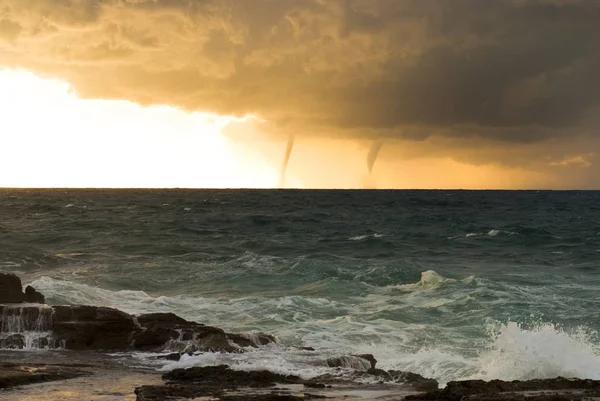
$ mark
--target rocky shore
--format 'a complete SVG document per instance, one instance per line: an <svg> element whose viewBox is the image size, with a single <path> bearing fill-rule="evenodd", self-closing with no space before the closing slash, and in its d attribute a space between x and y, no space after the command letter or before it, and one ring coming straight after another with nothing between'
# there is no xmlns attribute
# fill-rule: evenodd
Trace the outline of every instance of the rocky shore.
<svg viewBox="0 0 600 401"><path fill-rule="evenodd" d="M188 321L170 313L156 313L133 316L118 310L105 307L76 305L58 306L51 306L44 304L44 296L28 285L23 293L21 281L16 275L0 273L0 349L45 348L57 348L78 350L124 351L128 350L151 351L162 351L166 349L179 352L242 352L244 348L261 346L276 341L272 336L260 333L249 335L227 333L222 329Z"/></svg>
<svg viewBox="0 0 600 401"><path fill-rule="evenodd" d="M161 352L160 359L179 360L183 354L200 354L206 352L241 353L276 342L275 338L267 334L246 334L228 333L221 329L186 320L173 314L157 313L134 316L112 308L77 305L46 305L43 295L28 285L23 291L21 280L13 274L0 273L0 398L8 400L32 399L51 400L124 400L153 401L166 400L279 401L304 399L357 400L376 399L381 400L450 401L488 401L511 400L551 401L600 399L600 381L558 378L547 380L515 381L471 381L451 382L440 390L437 381L409 372L377 369L377 360L370 354L346 355L323 359L322 364L332 372L307 380L295 376L278 374L267 371L238 371L226 365L175 369L160 376L155 371L119 364L106 354L117 352ZM26 353L10 351L25 348L41 348L51 350L44 353ZM305 352L319 352L307 346Z"/></svg>

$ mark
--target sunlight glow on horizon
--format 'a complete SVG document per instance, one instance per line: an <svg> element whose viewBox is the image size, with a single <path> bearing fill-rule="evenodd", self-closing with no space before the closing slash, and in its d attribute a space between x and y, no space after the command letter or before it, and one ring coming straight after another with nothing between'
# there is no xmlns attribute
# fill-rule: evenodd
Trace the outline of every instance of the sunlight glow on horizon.
<svg viewBox="0 0 600 401"><path fill-rule="evenodd" d="M241 124L262 119L258 116L234 117L195 112L190 113L168 106L154 106L146 107L124 100L82 100L69 84L60 80L40 78L28 71L0 70L0 107L2 111L0 146L2 150L0 187L43 187L184 188L268 188L276 186L279 179L279 167L257 154L239 146L221 133L231 123ZM291 177L288 181L298 188L302 185Z"/></svg>
<svg viewBox="0 0 600 401"><path fill-rule="evenodd" d="M35 188L278 188L281 182L281 171L289 135L295 135L295 142L284 180L285 188L348 189L480 189L550 187L554 177L544 172L504 166L497 164L469 164L444 154L429 154L445 144L435 143L435 137L422 143L402 139L386 140L371 174L368 169L368 155L373 143L373 138L354 138L287 132L290 128L274 126L260 116L249 115L242 118L197 112L189 112L167 105L146 107L127 100L100 100L80 98L70 84L56 79L41 78L30 72L0 69L0 172L0 187ZM582 162L578 159L569 159L562 164Z"/></svg>

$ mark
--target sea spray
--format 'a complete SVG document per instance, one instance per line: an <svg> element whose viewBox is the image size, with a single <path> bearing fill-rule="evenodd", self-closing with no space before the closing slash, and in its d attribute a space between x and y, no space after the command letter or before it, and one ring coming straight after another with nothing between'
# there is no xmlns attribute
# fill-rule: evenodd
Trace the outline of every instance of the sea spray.
<svg viewBox="0 0 600 401"><path fill-rule="evenodd" d="M478 359L479 371L476 377L485 379L524 380L539 378L553 378L558 377L600 379L600 348L596 340L598 335L582 327L568 332L554 324L546 323L540 323L531 328L527 329L515 322L510 323L493 326L490 333L492 341L488 350L483 351Z"/></svg>

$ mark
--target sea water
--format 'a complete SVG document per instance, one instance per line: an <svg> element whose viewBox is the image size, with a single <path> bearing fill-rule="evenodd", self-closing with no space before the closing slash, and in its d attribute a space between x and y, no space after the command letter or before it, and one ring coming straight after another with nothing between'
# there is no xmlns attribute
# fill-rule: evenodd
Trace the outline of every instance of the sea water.
<svg viewBox="0 0 600 401"><path fill-rule="evenodd" d="M327 357L356 353L374 353L379 368L415 372L442 381L472 378L526 379L562 376L600 379L600 192L490 191L336 191L160 190L1 190L0 195L0 271L14 272L45 295L49 304L88 304L114 307L130 313L173 312L185 318L236 332L263 332L274 334L280 343L239 355L211 354L184 357L180 362L152 362L160 370L227 363L238 369L266 369L308 377L333 371L324 364ZM316 351L301 350L297 347L314 347ZM140 364L151 359L138 355Z"/></svg>

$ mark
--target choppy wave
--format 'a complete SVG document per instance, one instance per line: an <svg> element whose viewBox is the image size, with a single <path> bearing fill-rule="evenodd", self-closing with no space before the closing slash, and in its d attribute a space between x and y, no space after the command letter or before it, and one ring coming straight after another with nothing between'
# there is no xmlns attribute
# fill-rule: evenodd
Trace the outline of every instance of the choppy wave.
<svg viewBox="0 0 600 401"><path fill-rule="evenodd" d="M375 310L384 317L393 304L394 288L387 288L384 293L367 297L362 305L350 305L325 298L291 296L275 298L256 298L228 300L185 296L153 297L142 291L110 291L87 285L43 277L31 283L46 294L51 302L69 304L92 304L110 306L135 314L151 312L173 312L189 319L219 326L232 331L261 330L276 334L280 343L241 354L206 354L184 357L180 362L170 362L160 368L166 370L181 367L229 364L235 369L246 370L268 369L278 373L298 375L307 378L330 372L325 362L328 357L360 352L374 354L381 368L409 371L436 378L443 383L451 380L475 378L490 379L526 379L562 376L600 379L600 352L596 333L583 327L568 331L551 324L537 324L528 328L515 322L495 323L483 328L481 337L449 327L445 329L421 322L405 322L369 318ZM459 302L463 292L474 283L473 277L458 280L441 276L433 271L424 271L419 282L398 286L396 290L406 291L403 303L394 305L400 309L420 307L443 313L448 303ZM295 347L299 345L316 347L316 352L302 351ZM441 291L440 298L436 301L435 295ZM446 291L458 293L455 297Z"/></svg>
<svg viewBox="0 0 600 401"><path fill-rule="evenodd" d="M410 289L427 288L433 288L438 287L445 284L452 283L456 282L456 280L451 278L447 278L440 275L436 272L432 270L429 270L421 273L421 279L416 283L407 284L403 284L398 286L400 288ZM472 278L468 278L469 280Z"/></svg>
<svg viewBox="0 0 600 401"><path fill-rule="evenodd" d="M515 322L510 322L493 328L490 337L492 341L488 350L484 351L478 360L480 370L476 376L487 379L522 380L540 378L551 378L558 377L600 379L600 346L597 341L597 334L581 327L569 332L562 329L553 324L539 324L529 329L525 329Z"/></svg>
<svg viewBox="0 0 600 401"><path fill-rule="evenodd" d="M256 360L233 361L242 369L268 365L305 374L322 369L323 356L357 352L374 353L383 368L407 370L444 380L473 377L522 378L556 375L597 376L598 337L593 333L600 330L598 258L598 217L600 193L552 192L385 191L377 192L327 191L30 191L4 190L0 192L0 270L15 272L46 294L50 303L95 304L115 307L133 313L164 311L236 332L266 331L280 338L280 347L255 351ZM319 350L314 354L301 354L294 346L312 346ZM207 363L212 356L206 355L180 363ZM213 355L218 360L245 356Z"/></svg>
<svg viewBox="0 0 600 401"><path fill-rule="evenodd" d="M424 348L412 353L404 352L390 345L359 346L358 351L372 353L378 359L379 368L409 371L435 378L443 384L452 380L481 379L523 380L559 377L600 379L600 356L598 345L590 341L589 335L579 331L568 333L548 324L525 330L513 321L505 325L497 324L498 332L488 338L489 342L485 348L480 350L480 356L468 357L455 353L450 353L434 348ZM162 367L162 371L193 366L208 366L227 364L238 370L270 370L277 373L298 375L307 379L323 374L333 372L325 366L327 357L350 351L346 349L318 349L316 353L296 350L277 346L272 346L256 351L252 351L239 355L210 353L193 356L186 356L178 362L169 363ZM350 372L337 372L342 375Z"/></svg>

